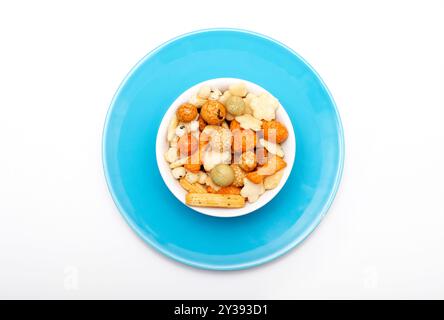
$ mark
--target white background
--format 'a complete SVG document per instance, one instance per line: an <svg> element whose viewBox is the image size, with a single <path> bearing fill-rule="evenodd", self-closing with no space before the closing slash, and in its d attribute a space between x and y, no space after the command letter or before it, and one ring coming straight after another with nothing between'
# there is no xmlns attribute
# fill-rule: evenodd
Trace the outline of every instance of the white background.
<svg viewBox="0 0 444 320"><path fill-rule="evenodd" d="M3 1L0 7L0 298L232 298L444 298L444 1L262 1L174 1ZM332 92L340 110L345 131L346 159L342 184L329 214L307 241L284 257L258 268L236 272L213 272L194 269L172 261L155 252L135 235L120 216L107 190L101 165L101 133L108 106L115 91L130 68L149 51L163 42L185 32L208 27L239 27L263 33L287 44L308 60L321 75Z"/></svg>

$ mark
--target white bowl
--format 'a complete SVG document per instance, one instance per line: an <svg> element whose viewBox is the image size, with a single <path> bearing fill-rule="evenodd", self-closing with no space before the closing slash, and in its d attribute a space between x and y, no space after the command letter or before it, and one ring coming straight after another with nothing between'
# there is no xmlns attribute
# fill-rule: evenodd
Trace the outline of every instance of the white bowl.
<svg viewBox="0 0 444 320"><path fill-rule="evenodd" d="M156 152L157 164L161 175L165 183L174 196L185 205L185 196L187 192L181 187L178 181L172 175L169 165L165 160L164 155L169 147L167 140L167 135L168 125L173 115L181 104L187 102L193 95L197 93L200 87L205 84L219 89L223 91L227 89L231 84L242 82L246 84L248 91L257 94L263 93L268 91L261 87L251 82L245 80L233 78L217 78L202 82L188 89L177 98L167 110L161 122L156 139ZM295 157L296 147L296 141L292 124L288 115L281 105L276 111L276 119L285 125L289 133L287 140L281 144L285 154L284 158L287 164L282 178L278 186L271 190L267 190L259 198L256 202L250 204L247 200L245 207L241 208L232 208L228 209L224 208L189 207L196 211L210 216L221 217L235 217L245 215L259 209L270 201L277 195L284 185L292 169Z"/></svg>

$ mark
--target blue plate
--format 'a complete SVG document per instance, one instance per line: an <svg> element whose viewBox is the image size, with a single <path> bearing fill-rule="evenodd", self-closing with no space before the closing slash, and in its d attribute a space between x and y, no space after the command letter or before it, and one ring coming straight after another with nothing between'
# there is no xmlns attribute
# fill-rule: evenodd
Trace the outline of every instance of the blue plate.
<svg viewBox="0 0 444 320"><path fill-rule="evenodd" d="M343 166L344 150L343 134L339 115L332 98L319 76L298 54L279 42L252 32L228 29L217 29L200 31L181 36L162 45L146 56L133 68L116 93L107 116L103 137L103 160L106 179L113 198L122 215L140 237L165 255L192 266L208 269L229 270L248 268L267 262L287 252L306 238L319 223L331 204L339 184ZM279 99L292 120L297 140L297 155L291 175L281 192L269 203L254 213L236 218L216 218L197 213L179 202L170 192L162 180L156 164L155 145L157 131L163 115L172 102L184 91L195 84L208 79L229 77L245 79L262 86Z"/></svg>

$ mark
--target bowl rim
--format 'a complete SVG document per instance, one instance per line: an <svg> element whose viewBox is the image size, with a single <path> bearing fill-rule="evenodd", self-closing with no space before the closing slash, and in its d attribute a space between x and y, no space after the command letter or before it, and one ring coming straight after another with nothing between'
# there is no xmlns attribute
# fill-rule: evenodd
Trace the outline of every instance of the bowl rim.
<svg viewBox="0 0 444 320"><path fill-rule="evenodd" d="M345 154L344 130L339 112L335 101L331 93L322 78L314 68L301 56L295 51L283 43L270 37L254 31L237 28L206 28L184 33L173 38L159 45L140 59L131 69L124 78L119 85L111 100L105 119L102 132L102 168L106 184L112 199L121 215L133 231L144 241L157 251L174 260L189 266L206 270L227 271L241 270L256 267L265 263L270 262L284 255L306 239L316 228L320 223L330 208L338 191L344 170ZM304 63L317 78L325 90L332 104L336 116L338 131L337 130L338 144L338 166L332 188L329 196L325 202L319 213L309 226L300 234L285 246L262 258L243 263L238 263L227 265L221 265L197 262L169 251L155 242L145 234L141 230L137 224L130 218L120 202L111 184L110 173L106 159L106 139L109 126L110 117L114 110L116 99L119 96L124 85L139 67L144 62L163 48L180 39L199 34L210 33L212 32L233 32L245 34L264 39L273 43L285 49L290 52Z"/></svg>
<svg viewBox="0 0 444 320"><path fill-rule="evenodd" d="M283 106L279 102L279 107L276 112L277 119L285 124L289 133L289 138L282 146L285 152L287 165L284 169L284 174L277 187L266 191L253 204L246 201L246 205L241 208L220 208L198 207L189 206L185 202L185 197L186 191L179 185L178 181L172 177L170 168L166 167L166 162L164 157L168 144L166 140L167 128L174 111L179 105L188 101L189 97L195 93L204 85L217 88L226 87L232 84L244 82L249 91L255 94L267 93L273 96L268 90L255 83L245 79L229 77L219 77L205 80L193 85L182 92L177 97L166 110L159 125L156 137L156 161L159 172L165 184L170 191L182 204L199 213L218 218L231 218L238 217L253 213L261 208L271 201L281 191L291 174L296 157L296 147L297 143L293 125L291 119Z"/></svg>

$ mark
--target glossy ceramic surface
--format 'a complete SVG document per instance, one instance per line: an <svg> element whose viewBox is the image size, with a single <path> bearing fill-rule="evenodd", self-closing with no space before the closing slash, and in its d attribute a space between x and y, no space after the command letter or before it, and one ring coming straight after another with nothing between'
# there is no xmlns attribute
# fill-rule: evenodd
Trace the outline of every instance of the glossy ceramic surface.
<svg viewBox="0 0 444 320"><path fill-rule="evenodd" d="M106 179L113 198L119 210L136 233L149 244L166 255L179 261L200 268L223 270L248 268L271 260L283 254L301 242L318 224L327 211L336 193L342 172L344 149L342 128L336 107L326 87L311 67L293 51L272 39L247 31L219 29L201 31L185 35L169 41L149 54L136 65L123 82L113 100L106 120L103 137L103 160ZM281 192L269 203L253 213L240 217L226 219L202 215L184 205L174 197L164 184L157 168L155 148L157 129L166 110L181 93L193 85L208 79L224 77L246 79L261 86L278 98L291 118L297 139L297 154L291 174Z"/></svg>

